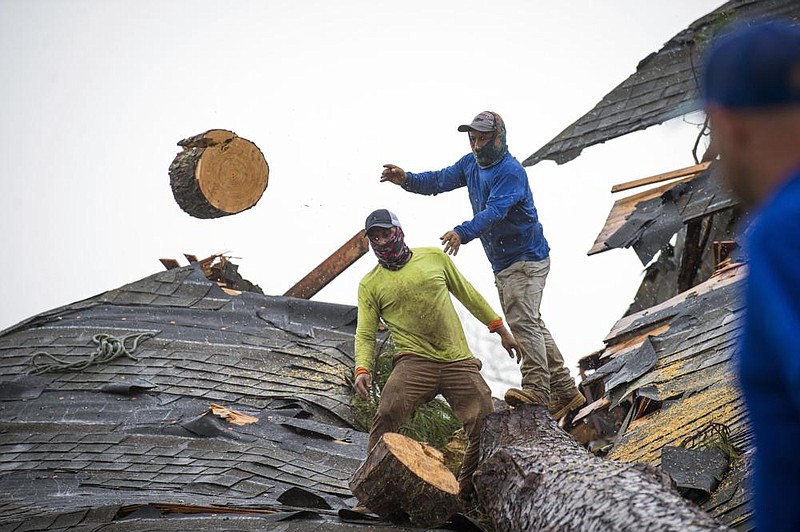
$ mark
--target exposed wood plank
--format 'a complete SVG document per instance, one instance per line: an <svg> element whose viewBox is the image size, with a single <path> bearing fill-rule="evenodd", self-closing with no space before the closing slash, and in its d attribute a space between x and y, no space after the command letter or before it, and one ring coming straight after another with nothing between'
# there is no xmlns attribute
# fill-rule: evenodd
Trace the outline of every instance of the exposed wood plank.
<svg viewBox="0 0 800 532"><path fill-rule="evenodd" d="M642 186L661 182L682 177L694 175L706 170L710 166L711 162L705 162L696 165L656 175L619 184L612 186L611 192L614 193L635 188Z"/></svg>
<svg viewBox="0 0 800 532"><path fill-rule="evenodd" d="M640 192L631 196L626 197L616 201L613 206L609 214L605 224L587 255L592 255L612 249L605 244L607 240L623 226L629 217L635 210L638 204L642 202L659 196L676 185L691 180L695 176L689 176L674 182Z"/></svg>
<svg viewBox="0 0 800 532"><path fill-rule="evenodd" d="M654 336L658 336L669 330L671 324L667 323L661 324L653 324L647 329L643 330L636 336L621 342L610 345L602 354L600 357L601 360L608 358L615 358L633 350L638 350L647 338Z"/></svg>
<svg viewBox="0 0 800 532"><path fill-rule="evenodd" d="M577 414L571 423L576 424L580 421L596 411L608 407L611 403L610 399L606 395L589 404L582 408Z"/></svg>
<svg viewBox="0 0 800 532"><path fill-rule="evenodd" d="M317 293L368 251L369 247L365 232L361 230L313 270L286 292L283 296L309 299Z"/></svg>
<svg viewBox="0 0 800 532"><path fill-rule="evenodd" d="M168 270L174 269L180 267L179 263L174 259L161 258L163 259L159 259L163 266Z"/></svg>
<svg viewBox="0 0 800 532"><path fill-rule="evenodd" d="M656 314L662 310L668 309L678 305L689 297L695 297L739 280L746 275L746 268L739 262L730 267L715 272L710 279L702 283L659 304L639 312L628 315L618 320L603 341L607 343L613 342L616 337L630 332L638 320L645 320L647 316Z"/></svg>

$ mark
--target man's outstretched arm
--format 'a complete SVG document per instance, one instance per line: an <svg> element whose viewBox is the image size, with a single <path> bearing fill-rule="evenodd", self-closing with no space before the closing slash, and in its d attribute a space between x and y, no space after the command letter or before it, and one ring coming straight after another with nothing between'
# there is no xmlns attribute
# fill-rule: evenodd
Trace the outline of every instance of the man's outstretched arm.
<svg viewBox="0 0 800 532"><path fill-rule="evenodd" d="M461 160L455 164L437 171L432 171L417 173L407 172L397 165L386 163L380 177L380 182L389 182L399 185L407 191L425 195L433 195L466 186L466 179L462 167Z"/></svg>

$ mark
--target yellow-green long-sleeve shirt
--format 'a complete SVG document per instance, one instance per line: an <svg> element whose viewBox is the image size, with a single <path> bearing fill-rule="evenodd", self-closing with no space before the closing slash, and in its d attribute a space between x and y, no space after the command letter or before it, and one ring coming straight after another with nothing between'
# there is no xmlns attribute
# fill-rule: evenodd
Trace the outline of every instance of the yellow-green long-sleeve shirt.
<svg viewBox="0 0 800 532"><path fill-rule="evenodd" d="M381 318L390 331L398 353L411 353L436 361L448 362L471 359L473 355L469 349L460 320L450 297L450 292L479 320L487 326L500 317L457 269L448 255L438 248L414 248L412 258L400 270L392 271L378 265L363 278L358 288L358 319L355 340L355 367L372 370L377 328Z"/></svg>

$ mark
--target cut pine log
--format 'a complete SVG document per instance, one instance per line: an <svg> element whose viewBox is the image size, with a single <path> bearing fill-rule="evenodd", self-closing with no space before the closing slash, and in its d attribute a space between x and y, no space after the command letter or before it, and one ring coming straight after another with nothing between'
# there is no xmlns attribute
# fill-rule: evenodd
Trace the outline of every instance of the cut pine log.
<svg viewBox="0 0 800 532"><path fill-rule="evenodd" d="M362 504L381 517L396 523L408 522L417 527L435 527L444 523L461 508L458 499L459 486L457 480L444 464L442 454L434 448L396 433L385 433L369 453L365 461L354 473L348 485Z"/></svg>
<svg viewBox="0 0 800 532"><path fill-rule="evenodd" d="M487 416L482 434L480 464L473 478L481 510L497 530L579 530L588 532L657 530L664 531L710 531L729 530L692 503L682 498L672 486L669 477L652 466L620 463L595 457L560 429L543 406L522 405L518 408L497 412Z"/></svg>
<svg viewBox="0 0 800 532"><path fill-rule="evenodd" d="M227 130L215 129L178 142L184 148L174 159L169 169L171 187L176 201L183 210L192 216L203 219L220 217L238 213L253 207L263 195L268 183L269 169L263 154L255 144Z"/></svg>

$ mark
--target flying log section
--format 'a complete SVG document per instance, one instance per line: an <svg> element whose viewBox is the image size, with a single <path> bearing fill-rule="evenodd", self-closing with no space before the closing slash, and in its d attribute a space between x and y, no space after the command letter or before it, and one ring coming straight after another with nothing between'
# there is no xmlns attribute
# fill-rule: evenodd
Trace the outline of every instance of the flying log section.
<svg viewBox="0 0 800 532"><path fill-rule="evenodd" d="M269 168L261 151L253 142L237 136L233 131L214 129L177 142L183 149L175 158L169 168L170 182L175 200L184 211L197 218L216 218L238 213L253 207L260 199L268 184Z"/></svg>

